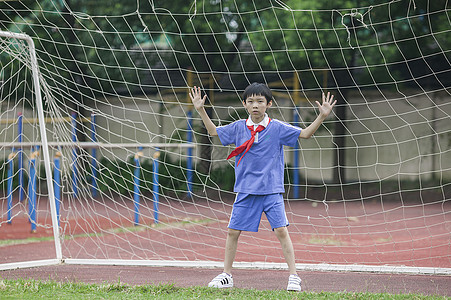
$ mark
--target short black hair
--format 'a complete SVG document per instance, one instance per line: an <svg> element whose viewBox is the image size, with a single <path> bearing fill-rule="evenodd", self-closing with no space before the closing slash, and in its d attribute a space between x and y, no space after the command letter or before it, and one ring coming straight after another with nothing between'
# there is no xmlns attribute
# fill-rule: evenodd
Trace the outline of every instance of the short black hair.
<svg viewBox="0 0 451 300"><path fill-rule="evenodd" d="M266 84L254 82L255 83L250 84L244 91L242 95L242 102L246 101L247 98L252 96L253 95L257 95L265 97L268 103L272 101L273 97L272 98L272 93L270 89Z"/></svg>

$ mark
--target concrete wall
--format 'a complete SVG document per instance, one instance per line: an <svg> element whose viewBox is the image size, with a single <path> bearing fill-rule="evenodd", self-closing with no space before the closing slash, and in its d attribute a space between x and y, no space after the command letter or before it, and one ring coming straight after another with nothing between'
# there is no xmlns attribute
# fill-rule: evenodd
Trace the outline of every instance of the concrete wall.
<svg viewBox="0 0 451 300"><path fill-rule="evenodd" d="M348 180L377 181L383 179L418 179L418 175L425 179L436 177L451 180L451 96L443 92L426 94L420 91L412 91L409 95L373 91L365 92L359 91L348 96L346 151L346 175ZM97 102L92 112L97 114L97 125L98 141L106 143L121 143L184 142L186 138L187 120L187 111L192 108L186 104L186 97L179 94L163 96L165 105L160 104L160 98L151 95L134 98L112 98ZM300 163L303 175L309 179L331 181L333 172L333 123L337 120L331 115L314 137L308 140L301 140ZM241 104L234 94L226 97L217 97L214 107L213 116L214 122L219 124L221 120L238 118L237 111L242 110ZM17 130L15 126L4 120L17 118L18 106L9 109L4 101L2 105L2 121L0 129L3 142L17 141ZM270 117L293 123L293 102L289 97L277 97L276 103L269 111ZM61 141L70 141L70 125L66 122L53 122L47 124L49 141L54 141L58 135ZM303 100L300 104L301 128L309 125L316 113L314 101L320 95L311 95L308 102ZM215 146L212 153L213 167L228 163L224 161L231 147L223 147L215 136L212 140ZM136 149L100 150L98 154L123 160L135 154ZM25 141L39 140L39 132L35 124L24 123ZM195 111L193 125L195 131L194 142L200 144L202 123ZM176 158L186 159L186 149L171 148L167 150ZM286 162L292 164L293 159L293 148L286 148ZM156 149L144 149L144 157L151 158ZM24 117L28 119L34 117L31 110L23 109ZM7 157L9 150L1 149L1 157ZM201 150L198 146L195 152L198 158ZM71 151L67 151L65 156L69 156ZM65 160L70 164L70 156Z"/></svg>

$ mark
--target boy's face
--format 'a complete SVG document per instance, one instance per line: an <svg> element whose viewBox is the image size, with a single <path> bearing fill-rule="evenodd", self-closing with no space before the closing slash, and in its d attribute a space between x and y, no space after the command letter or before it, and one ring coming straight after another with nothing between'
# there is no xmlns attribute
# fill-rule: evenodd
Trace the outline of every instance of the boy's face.
<svg viewBox="0 0 451 300"><path fill-rule="evenodd" d="M263 120L267 109L268 108L272 106L272 101L267 102L267 101L265 97L260 95L252 95L246 99L243 103L244 106L251 117L251 118L254 123L258 123Z"/></svg>

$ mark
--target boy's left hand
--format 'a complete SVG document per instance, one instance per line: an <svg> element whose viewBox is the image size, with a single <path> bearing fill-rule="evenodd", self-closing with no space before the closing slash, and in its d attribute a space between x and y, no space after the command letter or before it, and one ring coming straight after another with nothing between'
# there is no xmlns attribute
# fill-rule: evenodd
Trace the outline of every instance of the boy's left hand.
<svg viewBox="0 0 451 300"><path fill-rule="evenodd" d="M333 101L334 97L334 95L330 95L330 91L329 93L328 91L327 96L323 93L322 94L322 104L321 104L317 101L315 101L318 106L320 115L324 117L325 118L329 115L337 101L338 100Z"/></svg>

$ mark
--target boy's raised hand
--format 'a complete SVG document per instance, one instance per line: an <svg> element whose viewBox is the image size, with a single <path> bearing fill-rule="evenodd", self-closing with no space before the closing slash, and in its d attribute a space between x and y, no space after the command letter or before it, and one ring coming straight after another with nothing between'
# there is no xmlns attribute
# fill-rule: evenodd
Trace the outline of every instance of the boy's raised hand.
<svg viewBox="0 0 451 300"><path fill-rule="evenodd" d="M201 97L201 91L200 87L193 86L195 87L190 91L189 95L194 106L196 110L197 110L203 107L206 99L206 95L203 96L205 97Z"/></svg>
<svg viewBox="0 0 451 300"><path fill-rule="evenodd" d="M321 115L325 118L329 115L337 101L338 100L333 101L334 95L330 95L330 91L329 93L328 91L327 96L323 93L322 94L322 104L321 104L317 101L315 101L318 106L320 115Z"/></svg>

